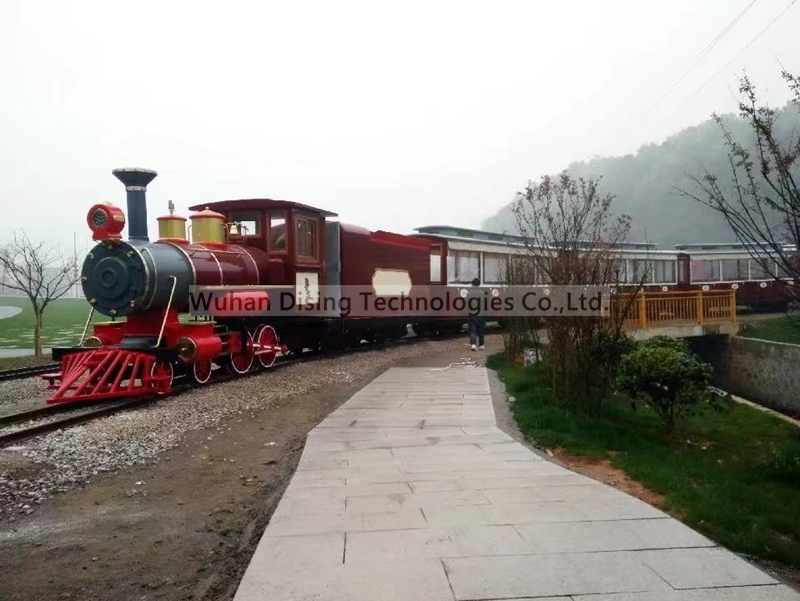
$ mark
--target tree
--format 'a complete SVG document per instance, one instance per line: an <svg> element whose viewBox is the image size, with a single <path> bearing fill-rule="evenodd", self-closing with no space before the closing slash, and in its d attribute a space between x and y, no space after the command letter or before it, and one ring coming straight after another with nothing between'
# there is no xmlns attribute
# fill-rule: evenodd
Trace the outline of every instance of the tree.
<svg viewBox="0 0 800 601"><path fill-rule="evenodd" d="M534 274L534 281L528 284L546 284L550 287L565 286L594 286L611 288L619 286L624 276L623 259L618 250L629 232L631 219L626 215L614 217L611 211L613 196L599 193L597 180L575 179L563 171L558 178L542 177L539 183L529 183L526 189L518 194L512 209L517 223L517 228L525 242L525 259L531 266L526 272ZM550 381L552 399L571 409L590 413L598 408L613 384L607 375L615 373L613 367L605 364L605 357L615 356L599 351L600 347L625 348L623 324L634 302L633 294L617 305L615 310L604 316L543 316L541 320L547 339L545 362ZM645 268L640 285L648 275Z"/></svg>
<svg viewBox="0 0 800 601"><path fill-rule="evenodd" d="M667 430L673 432L678 421L698 413L707 407L716 407L722 396L711 385L713 374L713 368L690 352L684 340L678 340L657 335L623 356L620 362L618 376L618 391L630 396L635 401L642 401L651 407L662 420Z"/></svg>
<svg viewBox="0 0 800 601"><path fill-rule="evenodd" d="M30 300L35 317L34 338L34 352L37 357L42 356L42 347L41 336L44 312L51 302L63 296L79 279L77 252L63 254L57 247L31 241L26 233L14 234L14 240L0 249L0 264L4 286L22 292Z"/></svg>
<svg viewBox="0 0 800 601"><path fill-rule="evenodd" d="M735 139L721 117L715 113L713 118L722 130L728 153L728 167L732 176L731 184L725 185L721 176L706 169L703 176L692 178L700 191L696 194L677 188L678 192L712 209L723 216L741 244L745 246L752 259L777 280L791 278L786 289L797 298L800 293L800 263L797 258L800 241L800 170L798 163L800 152L800 137L795 138L783 131L777 120L775 110L766 106L759 106L755 87L746 75L740 81L739 92L744 95L738 104L739 114L748 124L754 137L751 144L743 143ZM783 69L782 74L792 93L791 103L800 110L800 79ZM779 273L775 274L772 260L778 263Z"/></svg>

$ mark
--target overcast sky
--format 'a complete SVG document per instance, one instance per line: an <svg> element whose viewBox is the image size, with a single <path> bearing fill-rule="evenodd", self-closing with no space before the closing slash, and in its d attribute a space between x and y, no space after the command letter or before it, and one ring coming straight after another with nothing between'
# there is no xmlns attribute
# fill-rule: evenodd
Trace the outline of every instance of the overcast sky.
<svg viewBox="0 0 800 601"><path fill-rule="evenodd" d="M101 199L125 207L124 188L110 173L116 167L142 166L160 173L148 190L151 239L169 198L184 215L189 205L228 198L269 197L298 201L338 212L343 221L405 233L423 224L446 223L475 228L533 179L594 155L625 154L735 106L736 77L746 69L769 102L782 105L789 97L780 77L780 64L800 73L800 6L794 5L743 54L742 49L792 1L758 0L666 99L648 112L691 62L752 0L593 1L445 2L195 2L49 2L2 0L0 7L0 125L3 141L0 151L0 240L8 239L15 227L71 245L74 231L87 240L86 210Z"/></svg>

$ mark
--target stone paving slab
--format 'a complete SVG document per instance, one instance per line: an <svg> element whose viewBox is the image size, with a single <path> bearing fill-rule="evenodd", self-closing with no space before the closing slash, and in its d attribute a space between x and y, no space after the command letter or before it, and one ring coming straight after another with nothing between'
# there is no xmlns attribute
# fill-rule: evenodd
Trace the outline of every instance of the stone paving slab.
<svg viewBox="0 0 800 601"><path fill-rule="evenodd" d="M800 601L800 594L657 509L618 490L552 463L511 438L496 426L486 368L453 365L446 369L392 368L358 392L310 433L296 473L277 507L240 584L234 601L477 601L546 599L555 601Z"/></svg>

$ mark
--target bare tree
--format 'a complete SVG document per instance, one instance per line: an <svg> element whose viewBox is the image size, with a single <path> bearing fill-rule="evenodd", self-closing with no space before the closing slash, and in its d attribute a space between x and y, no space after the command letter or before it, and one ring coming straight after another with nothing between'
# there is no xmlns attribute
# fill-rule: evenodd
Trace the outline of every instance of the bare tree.
<svg viewBox="0 0 800 601"><path fill-rule="evenodd" d="M37 357L42 356L42 343L41 338L44 312L50 303L66 294L79 279L77 252L65 254L55 246L49 246L44 243L35 243L24 233L14 235L13 242L7 244L0 251L0 266L3 284L8 288L22 292L31 302L35 318L35 325L33 334L34 352Z"/></svg>
<svg viewBox="0 0 800 601"><path fill-rule="evenodd" d="M524 352L526 345L531 345L539 355L541 350L540 331L542 327L541 317L513 314L505 317L505 327L503 333L504 352L507 360L514 362ZM512 254L503 275L503 283L510 287L533 285L536 281L535 266L532 261L526 260L526 255L516 255Z"/></svg>
<svg viewBox="0 0 800 601"><path fill-rule="evenodd" d="M545 175L538 184L529 183L525 191L518 194L513 206L518 230L525 240L526 258L535 274L535 283L553 286L603 286L611 290L625 284L624 258L619 251L629 232L631 220L627 215L615 217L610 209L614 196L600 194L597 181L573 178L563 171L556 179ZM597 409L610 388L617 356L627 347L629 339L623 331L623 325L634 303L634 296L630 294L622 304L618 301L611 312L604 316L543 316L540 321L547 336L546 363L551 381L551 390L554 400L577 410L590 411ZM648 275L645 269L639 287Z"/></svg>
<svg viewBox="0 0 800 601"><path fill-rule="evenodd" d="M677 188L678 192L711 208L723 216L740 242L746 247L752 259L775 279L790 278L786 289L797 299L800 294L800 266L796 254L800 246L800 195L798 161L800 153L800 137L781 143L780 129L776 127L776 111L766 106L759 106L755 87L746 75L740 81L739 91L743 96L738 105L739 113L753 131L754 138L752 147L735 140L719 115L714 112L713 117L722 130L728 153L728 161L732 179L731 186L723 185L721 178L705 169L703 177L692 177L700 191L696 194ZM782 75L792 93L791 104L800 109L800 78L783 70ZM773 260L777 262L779 273L775 273Z"/></svg>

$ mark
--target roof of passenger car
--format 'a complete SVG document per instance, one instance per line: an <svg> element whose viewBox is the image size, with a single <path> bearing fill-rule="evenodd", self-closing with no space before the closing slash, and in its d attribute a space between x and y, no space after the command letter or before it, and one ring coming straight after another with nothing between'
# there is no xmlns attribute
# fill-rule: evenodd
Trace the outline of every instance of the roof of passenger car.
<svg viewBox="0 0 800 601"><path fill-rule="evenodd" d="M319 213L325 216L338 216L336 213L308 205L291 201L270 199L268 198L253 198L249 199L238 199L209 202L193 205L188 208L193 211L199 211L207 208L214 211L221 212L252 210L260 211L276 209L297 209L302 211L306 211Z"/></svg>

